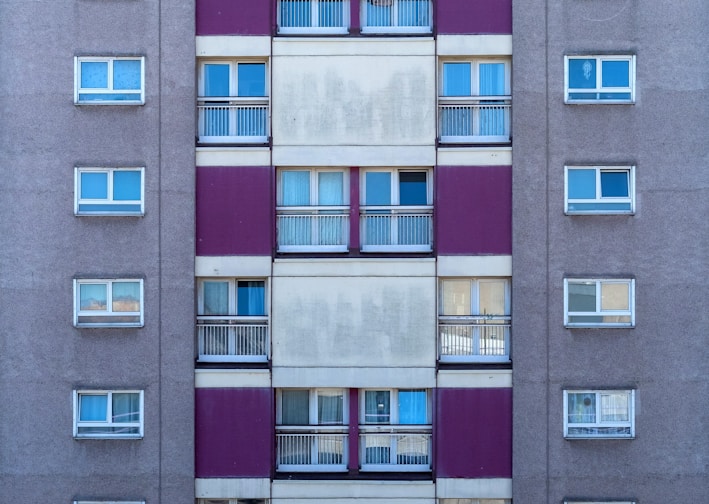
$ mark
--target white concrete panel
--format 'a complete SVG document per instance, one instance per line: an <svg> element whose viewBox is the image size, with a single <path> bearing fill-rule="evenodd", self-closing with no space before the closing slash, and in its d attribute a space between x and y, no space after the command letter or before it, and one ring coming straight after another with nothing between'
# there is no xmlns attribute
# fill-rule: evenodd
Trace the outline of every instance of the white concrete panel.
<svg viewBox="0 0 709 504"><path fill-rule="evenodd" d="M309 37L278 37L273 40L273 56L349 56L353 55L372 56L435 56L435 45L432 37L419 37L413 38L409 37L363 38L345 38L341 39Z"/></svg>
<svg viewBox="0 0 709 504"><path fill-rule="evenodd" d="M305 480L297 481L273 480L272 495L274 499L346 499L351 503L351 499L369 499L363 502L370 504L377 502L392 502L379 499L405 499L409 498L429 500L435 498L435 485L430 481L309 481Z"/></svg>
<svg viewBox="0 0 709 504"><path fill-rule="evenodd" d="M349 277L292 277L274 276L272 280L272 323L273 365L280 367L320 367L325 363L330 367L434 367L436 357L436 276L402 277Z"/></svg>
<svg viewBox="0 0 709 504"><path fill-rule="evenodd" d="M195 259L195 277L258 277L263 278L271 275L271 256L197 256Z"/></svg>
<svg viewBox="0 0 709 504"><path fill-rule="evenodd" d="M439 370L437 387L442 388L512 388L512 370Z"/></svg>
<svg viewBox="0 0 709 504"><path fill-rule="evenodd" d="M316 276L327 277L429 277L435 276L436 272L435 260L431 258L398 258L386 259L382 258L357 260L353 259L327 259L323 258L316 261L309 259L275 259L273 266L273 277L312 277Z"/></svg>
<svg viewBox="0 0 709 504"><path fill-rule="evenodd" d="M271 154L269 147L250 147L236 148L198 147L196 151L196 166L271 166Z"/></svg>
<svg viewBox="0 0 709 504"><path fill-rule="evenodd" d="M512 256L506 255L493 255L489 256L438 256L438 275L441 277L478 277L482 276L501 277L510 277L512 274Z"/></svg>
<svg viewBox="0 0 709 504"><path fill-rule="evenodd" d="M270 498L270 479L266 478L195 478L195 498Z"/></svg>
<svg viewBox="0 0 709 504"><path fill-rule="evenodd" d="M339 146L325 145L295 146L289 145L273 145L273 165L278 166L358 166L362 167L375 166L407 167L414 166L433 166L436 162L436 149L432 136L426 145L420 145L402 146L398 145L386 146L369 145L363 146L337 145Z"/></svg>
<svg viewBox="0 0 709 504"><path fill-rule="evenodd" d="M271 36L196 36L196 57L237 57L241 58L248 57L269 57L271 50Z"/></svg>
<svg viewBox="0 0 709 504"><path fill-rule="evenodd" d="M461 148L438 148L438 154L437 165L446 166L512 166L512 151L510 147L485 148L459 147Z"/></svg>
<svg viewBox="0 0 709 504"><path fill-rule="evenodd" d="M273 388L297 386L311 388L322 387L363 388L434 388L436 384L436 371L434 367L422 368L400 368L342 367L338 368L328 367L273 367Z"/></svg>
<svg viewBox="0 0 709 504"><path fill-rule="evenodd" d="M437 498L471 498L512 499L512 480L508 478L463 479L461 478L437 478L436 485Z"/></svg>
<svg viewBox="0 0 709 504"><path fill-rule="evenodd" d="M437 41L437 51L439 56L489 56L512 55L512 35L439 35Z"/></svg>
<svg viewBox="0 0 709 504"><path fill-rule="evenodd" d="M321 498L328 504L411 504L436 504L435 498L422 498L410 497L398 499L394 498L328 498ZM297 499L287 498L273 498L271 501L272 504L312 504L320 499L312 498L301 498ZM329 482L323 482L325 487L329 486Z"/></svg>
<svg viewBox="0 0 709 504"><path fill-rule="evenodd" d="M270 372L268 370L212 369L197 369L195 372L195 388L271 388Z"/></svg>

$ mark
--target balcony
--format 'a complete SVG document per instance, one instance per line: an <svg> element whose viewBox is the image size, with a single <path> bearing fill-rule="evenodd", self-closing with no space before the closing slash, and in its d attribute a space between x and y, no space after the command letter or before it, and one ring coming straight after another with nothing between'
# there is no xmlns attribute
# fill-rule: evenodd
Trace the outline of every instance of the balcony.
<svg viewBox="0 0 709 504"><path fill-rule="evenodd" d="M299 427L295 426L279 427L277 434L276 469L280 472L347 472L348 442L347 428L342 426L332 427L318 426L316 430L311 426Z"/></svg>
<svg viewBox="0 0 709 504"><path fill-rule="evenodd" d="M277 234L278 252L347 252L349 237L349 208L344 206L292 207L277 207Z"/></svg>
<svg viewBox="0 0 709 504"><path fill-rule="evenodd" d="M432 439L430 426L417 428L408 424L407 426L389 426L367 427L361 426L360 437L360 462L362 471L389 472L426 472L431 470L431 463Z"/></svg>
<svg viewBox="0 0 709 504"><path fill-rule="evenodd" d="M454 363L489 362L509 362L511 317L505 316L439 316L439 358L441 362Z"/></svg>
<svg viewBox="0 0 709 504"><path fill-rule="evenodd" d="M236 317L214 316L197 316L198 358L199 362L267 362L269 353L269 338L268 321L266 317Z"/></svg>
<svg viewBox="0 0 709 504"><path fill-rule="evenodd" d="M451 97L439 97L439 122L440 142L453 144L488 143L509 143L511 139L511 96L495 96L493 97L473 97L469 98Z"/></svg>
<svg viewBox="0 0 709 504"><path fill-rule="evenodd" d="M360 224L361 228L360 233L362 252L431 252L433 239L433 207L429 206L422 207L402 206L367 206L361 208Z"/></svg>
<svg viewBox="0 0 709 504"><path fill-rule="evenodd" d="M221 144L268 143L269 127L268 111L269 107L268 98L238 97L199 97L197 105L198 111L198 128L199 142L206 144L212 143Z"/></svg>

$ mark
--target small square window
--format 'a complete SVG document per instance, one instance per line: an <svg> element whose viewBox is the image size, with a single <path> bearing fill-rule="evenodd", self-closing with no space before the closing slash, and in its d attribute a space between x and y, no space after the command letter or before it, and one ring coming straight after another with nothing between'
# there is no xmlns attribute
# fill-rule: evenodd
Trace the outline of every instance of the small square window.
<svg viewBox="0 0 709 504"><path fill-rule="evenodd" d="M635 55L610 55L604 56L581 55L577 56L565 56L565 103L635 103Z"/></svg>
<svg viewBox="0 0 709 504"><path fill-rule="evenodd" d="M579 439L606 438L634 438L635 434L634 417L634 390L564 390L564 437Z"/></svg>
<svg viewBox="0 0 709 504"><path fill-rule="evenodd" d="M104 391L83 390L74 392L74 438L96 438L100 439L113 438L143 438L143 391L137 390L125 390Z"/></svg>
<svg viewBox="0 0 709 504"><path fill-rule="evenodd" d="M634 313L634 287L635 283L633 279L564 279L565 316L565 327L634 327L635 322Z"/></svg>
<svg viewBox="0 0 709 504"><path fill-rule="evenodd" d="M565 171L565 213L570 215L579 214L632 214L635 210L634 185L634 166L566 166Z"/></svg>
<svg viewBox="0 0 709 504"><path fill-rule="evenodd" d="M79 327L143 327L143 279L74 279L74 326Z"/></svg>
<svg viewBox="0 0 709 504"><path fill-rule="evenodd" d="M144 57L75 57L75 90L74 103L79 104L120 105L129 105L144 104L145 100L144 85Z"/></svg>
<svg viewBox="0 0 709 504"><path fill-rule="evenodd" d="M75 172L75 215L122 216L139 216L144 215L144 168L80 168L76 167Z"/></svg>

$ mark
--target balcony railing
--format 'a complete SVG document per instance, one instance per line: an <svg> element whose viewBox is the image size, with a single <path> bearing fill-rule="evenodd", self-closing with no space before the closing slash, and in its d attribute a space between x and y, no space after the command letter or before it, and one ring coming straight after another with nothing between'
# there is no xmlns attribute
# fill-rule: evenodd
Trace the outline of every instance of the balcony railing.
<svg viewBox="0 0 709 504"><path fill-rule="evenodd" d="M361 426L360 437L360 463L362 471L431 471L431 427L417 428L410 426L365 427Z"/></svg>
<svg viewBox="0 0 709 504"><path fill-rule="evenodd" d="M315 433L312 426L300 427L280 427L276 435L277 439L277 446L276 457L277 471L284 472L336 472L347 471L348 449L348 436L346 427L328 427L318 426Z"/></svg>
<svg viewBox="0 0 709 504"><path fill-rule="evenodd" d="M264 317L238 317L212 316L197 316L198 360L202 362L267 362L269 353L269 339L268 320Z"/></svg>
<svg viewBox="0 0 709 504"><path fill-rule="evenodd" d="M363 33L416 33L423 34L431 32L432 20L432 0L363 0L362 19L363 24L362 29Z"/></svg>
<svg viewBox="0 0 709 504"><path fill-rule="evenodd" d="M509 362L510 338L511 318L506 316L483 316L477 317L439 316L439 358L441 362Z"/></svg>
<svg viewBox="0 0 709 504"><path fill-rule="evenodd" d="M269 126L269 105L268 98L218 97L199 97L197 106L198 110L198 126L199 142L204 143L264 143L268 142Z"/></svg>
<svg viewBox="0 0 709 504"><path fill-rule="evenodd" d="M278 33L283 34L305 34L309 33L332 34L347 33L349 22L349 0L278 0Z"/></svg>
<svg viewBox="0 0 709 504"><path fill-rule="evenodd" d="M454 98L444 97L439 97L439 122L440 142L445 143L510 143L511 121L511 98L507 96L495 96L493 97Z"/></svg>
<svg viewBox="0 0 709 504"><path fill-rule="evenodd" d="M432 207L390 206L369 206L361 208L360 228L360 235L362 251L367 252L431 252L433 243L433 211Z"/></svg>
<svg viewBox="0 0 709 504"><path fill-rule="evenodd" d="M277 207L277 239L279 252L344 252L348 251L349 233L349 208L341 206L331 207L319 206L321 207Z"/></svg>

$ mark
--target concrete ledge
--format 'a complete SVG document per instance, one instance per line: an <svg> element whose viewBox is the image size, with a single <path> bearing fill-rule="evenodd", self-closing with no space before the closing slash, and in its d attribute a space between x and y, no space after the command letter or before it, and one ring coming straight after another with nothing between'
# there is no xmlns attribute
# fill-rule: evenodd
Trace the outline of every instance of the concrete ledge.
<svg viewBox="0 0 709 504"><path fill-rule="evenodd" d="M196 36L196 56L205 58L212 57L228 57L232 59L250 57L258 57L265 58L269 56L271 51L271 36L238 36L231 35L227 36Z"/></svg>
<svg viewBox="0 0 709 504"><path fill-rule="evenodd" d="M438 256L438 273L439 277L512 277L512 256L508 255L489 255L487 256Z"/></svg>
<svg viewBox="0 0 709 504"><path fill-rule="evenodd" d="M512 499L512 478L506 478L472 479L452 478L438 478L436 484L436 492L438 498L467 498Z"/></svg>
<svg viewBox="0 0 709 504"><path fill-rule="evenodd" d="M269 277L271 274L271 256L197 256L195 259L195 277Z"/></svg>
<svg viewBox="0 0 709 504"><path fill-rule="evenodd" d="M195 478L195 498L263 498L268 499L270 496L270 478L211 478L207 479L199 478Z"/></svg>
<svg viewBox="0 0 709 504"><path fill-rule="evenodd" d="M367 504L389 503L394 504L400 499L402 504L411 499L421 499L420 504L429 503L433 504L435 496L435 485L430 481L287 481L275 480L272 486L272 499L287 499L290 504L302 499L303 504L309 503L311 499L328 499L328 502L344 502L351 504L353 499L357 499L360 504L364 498Z"/></svg>
<svg viewBox="0 0 709 504"><path fill-rule="evenodd" d="M195 372L195 388L271 388L270 372L267 370L244 370L236 369L232 370L220 369L215 370L209 369L197 369Z"/></svg>
<svg viewBox="0 0 709 504"><path fill-rule="evenodd" d="M372 388L376 387L395 388L432 388L436 386L435 367L403 368L374 368L334 367L330 368L322 367L317 368L273 367L273 387L301 387L305 388L326 387Z"/></svg>
<svg viewBox="0 0 709 504"><path fill-rule="evenodd" d="M512 370L439 370L437 387L442 388L512 388Z"/></svg>
<svg viewBox="0 0 709 504"><path fill-rule="evenodd" d="M512 35L438 35L437 40L437 51L439 56L489 56L512 55Z"/></svg>

